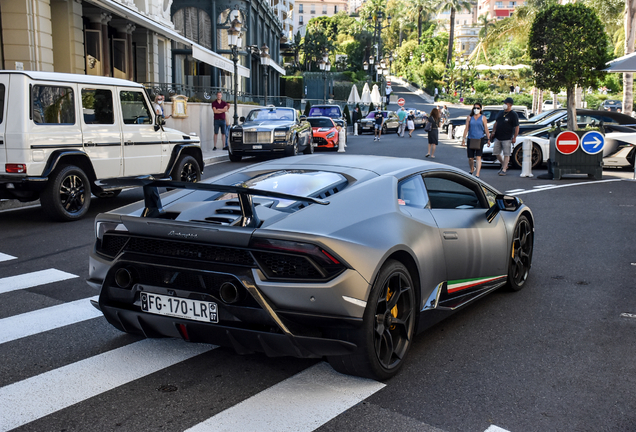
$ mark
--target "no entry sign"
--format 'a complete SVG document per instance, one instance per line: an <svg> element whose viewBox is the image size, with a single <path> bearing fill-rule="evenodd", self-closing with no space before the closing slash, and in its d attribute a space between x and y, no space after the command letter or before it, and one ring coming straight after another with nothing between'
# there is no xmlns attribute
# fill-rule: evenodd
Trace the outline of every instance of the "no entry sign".
<svg viewBox="0 0 636 432"><path fill-rule="evenodd" d="M401 107L405 105L405 99L403 98L399 98L397 102L397 104Z"/></svg>
<svg viewBox="0 0 636 432"><path fill-rule="evenodd" d="M556 139L556 148L560 153L568 155L574 153L578 149L580 142L579 138L577 134L571 131L564 131L559 134Z"/></svg>

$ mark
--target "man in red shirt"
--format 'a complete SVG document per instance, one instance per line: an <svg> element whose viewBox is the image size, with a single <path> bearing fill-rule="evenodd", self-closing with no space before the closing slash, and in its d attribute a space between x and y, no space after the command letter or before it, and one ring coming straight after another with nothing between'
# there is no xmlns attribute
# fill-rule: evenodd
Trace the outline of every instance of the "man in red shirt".
<svg viewBox="0 0 636 432"><path fill-rule="evenodd" d="M214 145L213 150L217 149L216 145L219 131L219 129L221 130L222 142L224 145L223 150L228 149L225 145L226 116L226 113L229 109L230 105L226 102L222 100L222 92L218 91L216 95L216 100L212 102L212 107L214 115Z"/></svg>

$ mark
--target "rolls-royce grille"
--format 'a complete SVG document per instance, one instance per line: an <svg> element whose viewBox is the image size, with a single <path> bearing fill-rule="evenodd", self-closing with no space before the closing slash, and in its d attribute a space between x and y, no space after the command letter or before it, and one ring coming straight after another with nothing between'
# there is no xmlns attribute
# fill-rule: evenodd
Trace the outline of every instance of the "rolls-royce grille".
<svg viewBox="0 0 636 432"><path fill-rule="evenodd" d="M152 239L109 234L106 233L101 243L101 248L97 251L103 254L114 258L119 252L126 251L162 256L190 259L236 265L254 267L255 263L249 251L235 248L165 240ZM128 242L122 241L127 238Z"/></svg>
<svg viewBox="0 0 636 432"><path fill-rule="evenodd" d="M264 132L250 131L243 131L243 143L248 144L262 144L271 143L271 132L269 131Z"/></svg>

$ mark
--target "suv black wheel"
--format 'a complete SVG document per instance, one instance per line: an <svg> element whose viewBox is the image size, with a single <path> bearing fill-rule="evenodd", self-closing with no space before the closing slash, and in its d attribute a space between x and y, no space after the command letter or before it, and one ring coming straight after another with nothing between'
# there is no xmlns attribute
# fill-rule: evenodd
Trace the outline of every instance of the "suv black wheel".
<svg viewBox="0 0 636 432"><path fill-rule="evenodd" d="M303 154L312 154L314 153L313 140L313 134L309 139L306 147L303 152Z"/></svg>
<svg viewBox="0 0 636 432"><path fill-rule="evenodd" d="M195 158L189 155L182 155L179 159L177 163L173 169L171 176L174 181L191 182L196 182L200 181L201 177L201 170L198 163Z"/></svg>
<svg viewBox="0 0 636 432"><path fill-rule="evenodd" d="M355 330L342 330L343 333L334 336L357 344L357 351L350 355L328 357L329 362L336 371L347 374L360 376L378 380L385 380L395 376L403 364L412 343L416 324L416 297L414 284L406 267L398 261L390 260L383 265L372 288L364 315L362 327Z"/></svg>
<svg viewBox="0 0 636 432"><path fill-rule="evenodd" d="M90 205L91 193L91 185L85 173L78 167L71 165L58 167L49 178L47 185L40 197L41 205L43 210L50 218L60 221L71 221L78 220L84 217L88 211Z"/></svg>

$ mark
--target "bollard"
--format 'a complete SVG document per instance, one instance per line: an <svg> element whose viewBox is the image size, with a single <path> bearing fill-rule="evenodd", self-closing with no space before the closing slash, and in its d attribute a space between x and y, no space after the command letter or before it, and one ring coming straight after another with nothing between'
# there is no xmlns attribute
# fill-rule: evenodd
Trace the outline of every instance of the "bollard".
<svg viewBox="0 0 636 432"><path fill-rule="evenodd" d="M532 149L533 145L531 139L525 138L522 144L523 157L522 164L522 170L521 177L533 177L532 171Z"/></svg>
<svg viewBox="0 0 636 432"><path fill-rule="evenodd" d="M338 152L345 152L346 142L346 133L340 133L344 131L342 129L340 132L339 130L338 148Z"/></svg>
<svg viewBox="0 0 636 432"><path fill-rule="evenodd" d="M354 136L358 136L358 125L356 121L354 124Z"/></svg>

